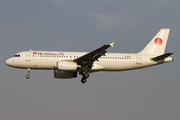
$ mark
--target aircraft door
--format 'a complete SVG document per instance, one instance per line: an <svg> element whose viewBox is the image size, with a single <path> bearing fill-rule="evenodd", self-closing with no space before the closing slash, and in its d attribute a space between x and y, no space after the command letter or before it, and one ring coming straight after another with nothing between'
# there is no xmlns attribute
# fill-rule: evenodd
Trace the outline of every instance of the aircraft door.
<svg viewBox="0 0 180 120"><path fill-rule="evenodd" d="M27 51L29 52L26 52L26 61L31 61L31 51Z"/></svg>
<svg viewBox="0 0 180 120"><path fill-rule="evenodd" d="M141 59L141 55L138 55L137 53L136 58L136 64L142 64Z"/></svg>

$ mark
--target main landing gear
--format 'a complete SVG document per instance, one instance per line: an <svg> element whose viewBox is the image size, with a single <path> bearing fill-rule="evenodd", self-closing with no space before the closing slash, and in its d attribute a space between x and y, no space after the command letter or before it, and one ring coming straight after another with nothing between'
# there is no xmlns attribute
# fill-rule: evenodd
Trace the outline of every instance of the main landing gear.
<svg viewBox="0 0 180 120"><path fill-rule="evenodd" d="M81 83L82 81L83 84L86 83L88 76L89 78L89 73L87 72L83 73L83 72L78 73L82 75Z"/></svg>
<svg viewBox="0 0 180 120"><path fill-rule="evenodd" d="M26 79L29 79L30 77L29 73L30 75L30 68L27 68L27 72Z"/></svg>

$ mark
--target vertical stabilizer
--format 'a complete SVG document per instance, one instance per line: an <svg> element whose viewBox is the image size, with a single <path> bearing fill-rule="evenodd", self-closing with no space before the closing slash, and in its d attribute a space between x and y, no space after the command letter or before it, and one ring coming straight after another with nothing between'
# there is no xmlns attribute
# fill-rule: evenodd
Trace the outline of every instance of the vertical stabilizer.
<svg viewBox="0 0 180 120"><path fill-rule="evenodd" d="M139 54L145 54L156 55L160 55L164 54L164 53L166 46L166 45L168 38L170 30L171 29L161 29L156 35L149 43Z"/></svg>

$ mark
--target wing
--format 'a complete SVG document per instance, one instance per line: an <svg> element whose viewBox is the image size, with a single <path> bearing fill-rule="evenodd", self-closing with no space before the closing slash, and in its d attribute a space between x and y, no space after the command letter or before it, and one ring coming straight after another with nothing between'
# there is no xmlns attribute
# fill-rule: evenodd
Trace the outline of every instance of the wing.
<svg viewBox="0 0 180 120"><path fill-rule="evenodd" d="M105 55L106 51L107 53L106 49L110 47L110 46L113 47L114 42L108 45L105 45L97 49L82 56L76 59L74 59L74 63L75 62L79 65L86 65L86 67L92 67L92 65L94 61L98 61L98 60L101 56Z"/></svg>

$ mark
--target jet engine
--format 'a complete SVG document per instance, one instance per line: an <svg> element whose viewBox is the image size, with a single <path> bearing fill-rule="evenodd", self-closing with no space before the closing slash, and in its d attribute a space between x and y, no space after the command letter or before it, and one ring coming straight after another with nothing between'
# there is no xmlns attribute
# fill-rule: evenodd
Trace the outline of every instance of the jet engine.
<svg viewBox="0 0 180 120"><path fill-rule="evenodd" d="M64 71L54 70L54 77L56 78L67 79L72 78L76 78L77 76L77 72Z"/></svg>
<svg viewBox="0 0 180 120"><path fill-rule="evenodd" d="M59 70L70 71L77 70L78 65L76 64L78 63L66 61L59 61L55 63L55 68Z"/></svg>

